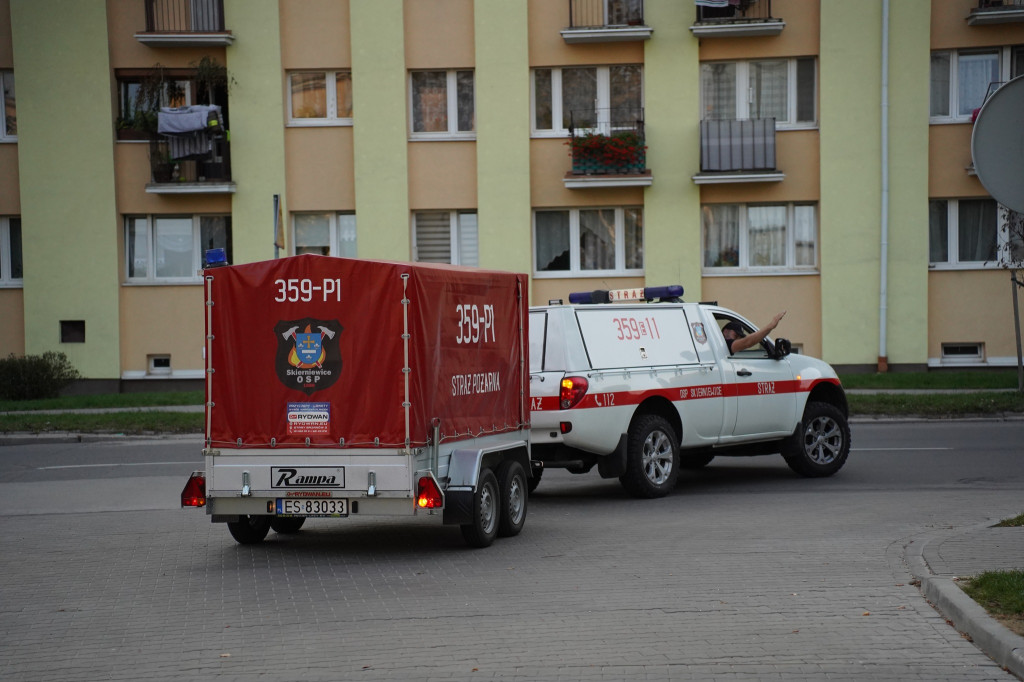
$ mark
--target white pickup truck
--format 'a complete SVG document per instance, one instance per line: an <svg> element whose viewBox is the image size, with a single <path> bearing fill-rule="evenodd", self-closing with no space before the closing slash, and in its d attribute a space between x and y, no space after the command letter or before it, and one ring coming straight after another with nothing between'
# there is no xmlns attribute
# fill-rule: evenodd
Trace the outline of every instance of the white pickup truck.
<svg viewBox="0 0 1024 682"><path fill-rule="evenodd" d="M618 477L628 492L639 497L660 497L673 490L681 468L700 468L719 455L781 454L793 471L808 477L831 476L846 463L851 443L846 396L835 371L826 362L790 352L791 344L784 339L769 339L731 355L721 329L730 322L738 322L748 334L756 327L734 312L713 304L681 302L682 286L626 290L598 291L570 295L570 303L530 308L530 382L533 458L548 467L563 467L574 473L588 473L596 464L602 478Z"/></svg>

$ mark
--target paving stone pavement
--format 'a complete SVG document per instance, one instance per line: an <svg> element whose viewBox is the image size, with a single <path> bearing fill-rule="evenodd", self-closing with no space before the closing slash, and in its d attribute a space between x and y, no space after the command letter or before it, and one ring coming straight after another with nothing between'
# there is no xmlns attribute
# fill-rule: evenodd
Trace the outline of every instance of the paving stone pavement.
<svg viewBox="0 0 1024 682"><path fill-rule="evenodd" d="M937 531L920 520L940 517L954 528L976 526L985 513L1015 515L1020 492L1010 489L934 491L908 496L857 490L838 493L830 480L806 482L772 470L747 477L741 491L684 485L662 501L627 499L616 482L550 471L533 499L525 532L482 550L467 550L457 530L424 519L387 522L311 520L298 536L271 536L262 545L242 547L198 510L158 509L139 511L5 516L0 588L0 679L5 680L735 680L1007 680L1015 679L952 628L915 588L903 551L916 537ZM940 553L953 566L961 546L951 537ZM183 480L170 479L153 494L176 496ZM771 491L748 483L761 475L777 476Z"/></svg>

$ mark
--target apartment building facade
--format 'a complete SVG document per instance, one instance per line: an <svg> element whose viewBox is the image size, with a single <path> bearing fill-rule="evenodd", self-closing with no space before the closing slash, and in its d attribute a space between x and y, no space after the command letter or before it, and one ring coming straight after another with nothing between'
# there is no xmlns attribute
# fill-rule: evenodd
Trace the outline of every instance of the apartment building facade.
<svg viewBox="0 0 1024 682"><path fill-rule="evenodd" d="M203 252L221 246L234 264L304 253L401 260L440 261L529 273L531 303L567 297L570 291L683 283L687 300L716 300L760 322L788 309L781 332L803 351L850 370L1002 366L1016 363L1010 278L997 262L1002 214L972 171L971 116L993 84L1008 81L1024 69L1024 8L981 0L511 0L0 0L0 76L7 115L0 136L0 355L64 351L94 390L126 390L203 377ZM176 115L205 115L204 126L182 130Z"/></svg>

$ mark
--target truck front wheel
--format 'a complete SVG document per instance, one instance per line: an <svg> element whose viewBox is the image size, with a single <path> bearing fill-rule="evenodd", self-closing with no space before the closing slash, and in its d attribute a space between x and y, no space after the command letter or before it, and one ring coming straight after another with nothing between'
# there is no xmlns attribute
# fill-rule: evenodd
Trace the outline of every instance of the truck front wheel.
<svg viewBox="0 0 1024 682"><path fill-rule="evenodd" d="M234 539L241 544L255 544L264 540L270 530L271 524L271 517L267 516L243 516L236 522L231 522L227 523L229 531Z"/></svg>
<svg viewBox="0 0 1024 682"><path fill-rule="evenodd" d="M465 540L472 547L481 548L491 545L497 534L501 513L501 507L499 491L497 480L493 472L486 468L481 470L476 492L474 493L473 512L473 521L460 527Z"/></svg>
<svg viewBox="0 0 1024 682"><path fill-rule="evenodd" d="M649 414L639 417L631 427L627 437L626 472L620 477L620 481L629 493L636 497L647 498L664 497L675 487L679 472L679 448L675 432L666 420L658 415Z"/></svg>
<svg viewBox="0 0 1024 682"><path fill-rule="evenodd" d="M806 406L800 427L796 433L785 442L782 453L787 463L792 470L805 477L823 477L832 475L842 467L847 459L851 445L851 436L847 419L838 408L828 403L820 402L809 402Z"/></svg>
<svg viewBox="0 0 1024 682"><path fill-rule="evenodd" d="M507 460L498 467L496 476L501 498L501 505L498 532L498 536L503 537L516 536L522 529L526 520L528 497L528 486L525 471L521 464L513 460Z"/></svg>

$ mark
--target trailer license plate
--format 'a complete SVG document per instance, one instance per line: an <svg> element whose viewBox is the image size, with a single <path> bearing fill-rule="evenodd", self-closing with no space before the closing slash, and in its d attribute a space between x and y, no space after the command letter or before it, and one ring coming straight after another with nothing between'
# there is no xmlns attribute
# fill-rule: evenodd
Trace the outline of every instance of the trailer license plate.
<svg viewBox="0 0 1024 682"><path fill-rule="evenodd" d="M276 515L295 516L310 516L315 517L344 516L348 516L348 499L290 499L276 498Z"/></svg>

